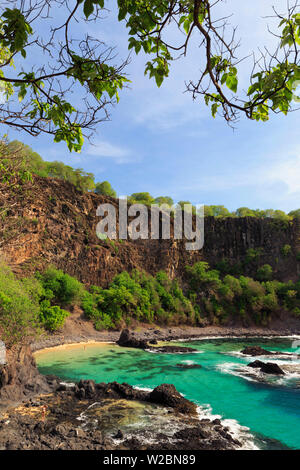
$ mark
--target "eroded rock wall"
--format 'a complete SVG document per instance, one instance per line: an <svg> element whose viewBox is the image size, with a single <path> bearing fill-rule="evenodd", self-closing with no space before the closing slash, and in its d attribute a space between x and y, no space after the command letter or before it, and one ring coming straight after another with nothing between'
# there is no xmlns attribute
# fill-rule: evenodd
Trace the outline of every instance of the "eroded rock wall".
<svg viewBox="0 0 300 470"><path fill-rule="evenodd" d="M295 222L283 224L270 219L241 218L216 219L211 217L205 218L205 241L203 250L191 252L185 249L185 242L180 240L145 240L117 242L103 242L96 237L96 226L99 221L95 211L100 203L111 202L117 206L116 200L90 193L80 193L69 183L56 179L35 177L34 182L13 191L9 190L4 186L0 186L0 254L12 267L16 273L22 275L32 273L52 263L87 284L107 285L117 273L138 268L153 274L160 270L166 270L170 277L182 277L186 264L190 265L199 260L206 260L213 266L225 258L233 265L243 261L249 249L262 249L259 261L260 265L267 263L273 267L276 278L284 280L297 278L299 271L296 255L300 249L300 226ZM243 267L245 274L252 275L257 268L252 262ZM282 249L284 245L291 245L291 253L287 256L283 256Z"/></svg>

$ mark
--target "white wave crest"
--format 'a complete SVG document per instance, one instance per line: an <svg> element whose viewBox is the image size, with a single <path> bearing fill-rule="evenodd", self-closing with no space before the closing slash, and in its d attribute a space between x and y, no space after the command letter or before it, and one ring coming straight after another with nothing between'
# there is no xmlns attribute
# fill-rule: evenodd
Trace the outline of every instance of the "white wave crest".
<svg viewBox="0 0 300 470"><path fill-rule="evenodd" d="M197 412L200 419L208 419L212 420L216 419L220 419L222 426L229 428L229 432L233 438L239 441L242 445L241 447L237 447L237 450L260 450L257 446L254 441L254 436L250 432L249 428L241 425L237 420L233 419L228 419L222 418L222 416L217 414L213 414L212 409L210 405L203 405L197 407Z"/></svg>

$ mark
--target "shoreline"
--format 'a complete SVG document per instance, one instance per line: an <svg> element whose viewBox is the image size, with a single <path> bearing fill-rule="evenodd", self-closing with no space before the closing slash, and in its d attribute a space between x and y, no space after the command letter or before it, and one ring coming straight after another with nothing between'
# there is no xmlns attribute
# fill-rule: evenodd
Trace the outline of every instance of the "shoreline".
<svg viewBox="0 0 300 470"><path fill-rule="evenodd" d="M52 346L41 349L37 349L33 351L33 354L35 358L37 355L53 351L54 350L71 350L71 349L79 347L80 345L85 347L88 346L92 346L101 345L103 346L111 344L116 344L113 342L109 342L89 340L90 341L85 341L70 343L64 343L56 346Z"/></svg>
<svg viewBox="0 0 300 470"><path fill-rule="evenodd" d="M260 448L256 437L249 428L242 425L235 419L225 418L221 415L213 413L209 408L187 400L177 392L173 385L162 384L157 387L171 387L171 397L176 393L181 403L188 403L198 411L194 417L183 418L180 413L176 419L176 411L169 408L170 404L161 397L153 402L160 409L159 420L166 419L166 423L175 418L171 446L168 432L163 432L163 442L160 434L147 429L136 436L127 430L122 430L122 440L115 439L114 435L119 433L117 422L108 433L99 426L96 432L77 423L78 416L84 415L97 402L101 402L104 414L109 401L109 413L118 412L121 404L124 417L133 412L134 403L138 402L140 407L149 406L149 397L154 394L156 389L145 389L115 382L107 384L96 384L91 380L83 380L69 387L57 377L56 383L47 394L38 393L7 408L7 416L2 418L12 423L5 433L0 434L0 447L7 449L34 449L45 450L61 448L68 450L80 449L111 450L119 449L126 450L138 449L177 450L184 449L223 450L259 450ZM186 327L160 328L147 325L133 330L135 337L149 341L156 338L159 342L168 341L185 341L210 338L240 338L297 336L300 338L298 331L288 329L246 328L224 328L216 327L196 328ZM34 356L58 349L65 350L81 347L103 346L115 343L119 337L120 331L109 332L105 331L94 334L77 337L70 335L55 335L43 339L38 343L33 344ZM43 409L47 409L49 418L43 423ZM14 441L16 433L19 439ZM62 424L60 416L64 417Z"/></svg>
<svg viewBox="0 0 300 470"><path fill-rule="evenodd" d="M290 328L259 328L253 327L249 328L231 327L221 327L211 326L202 328L198 327L159 327L149 326L142 326L131 330L137 339L149 341L155 339L160 342L179 341L190 341L199 339L238 338L271 337L300 337L300 329ZM57 334L32 342L30 346L33 353L50 349L62 347L75 347L79 345L111 344L115 344L119 338L121 331L95 331L90 334L87 334L78 336Z"/></svg>

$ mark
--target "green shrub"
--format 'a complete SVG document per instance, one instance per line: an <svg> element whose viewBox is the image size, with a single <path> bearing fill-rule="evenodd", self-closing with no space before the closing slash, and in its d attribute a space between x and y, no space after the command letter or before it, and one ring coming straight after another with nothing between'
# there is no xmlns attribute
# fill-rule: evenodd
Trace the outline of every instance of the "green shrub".
<svg viewBox="0 0 300 470"><path fill-rule="evenodd" d="M95 322L95 329L100 331L101 330L115 329L115 325L112 320L110 316L107 314L102 314Z"/></svg>
<svg viewBox="0 0 300 470"><path fill-rule="evenodd" d="M292 311L293 315L297 317L300 317L300 309L299 307L295 307Z"/></svg>
<svg viewBox="0 0 300 470"><path fill-rule="evenodd" d="M291 250L292 250L290 245L287 244L283 246L281 250L282 255L285 257L289 256L291 254Z"/></svg>
<svg viewBox="0 0 300 470"><path fill-rule="evenodd" d="M74 303L79 301L83 295L84 289L83 285L76 279L66 274L62 270L58 270L54 267L49 267L43 274L38 276L41 280L43 287L47 290L52 292L54 301L62 305L70 305Z"/></svg>
<svg viewBox="0 0 300 470"><path fill-rule="evenodd" d="M257 269L257 279L261 281L268 281L272 279L273 271L272 267L268 264L266 264Z"/></svg>
<svg viewBox="0 0 300 470"><path fill-rule="evenodd" d="M246 265L255 263L254 264L258 263L263 252L263 248L259 248L255 249L253 248L251 248L247 250L246 255L244 262Z"/></svg>
<svg viewBox="0 0 300 470"><path fill-rule="evenodd" d="M27 337L35 337L39 332L39 299L42 292L42 288L36 279L28 279L25 281L17 280L9 267L2 263L0 265L0 336L9 346L22 341Z"/></svg>
<svg viewBox="0 0 300 470"><path fill-rule="evenodd" d="M44 327L48 330L52 332L56 331L64 325L65 319L69 316L69 312L62 309L58 306L51 306L49 300L45 300L41 302L40 319Z"/></svg>

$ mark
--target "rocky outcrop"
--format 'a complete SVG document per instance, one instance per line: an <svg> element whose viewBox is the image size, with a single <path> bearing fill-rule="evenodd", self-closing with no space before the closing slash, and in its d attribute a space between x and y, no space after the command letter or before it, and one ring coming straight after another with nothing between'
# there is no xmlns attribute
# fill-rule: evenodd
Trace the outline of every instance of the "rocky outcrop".
<svg viewBox="0 0 300 470"><path fill-rule="evenodd" d="M8 190L6 186L0 184L0 207L6 208L6 217L0 220L1 251L16 273L27 274L43 268L51 263L88 285L99 285L105 287L115 275L125 270L130 271L135 268L154 274L161 270L166 271L171 278L183 278L186 265L190 265L200 260L205 260L213 267L225 258L231 266L243 263L248 250L253 249L259 253L259 265L270 264L273 268L275 277L280 280L298 279L299 264L296 257L298 248L300 227L294 222L285 224L271 219L257 219L252 217L219 219L211 217L205 218L205 241L203 251L186 251L184 240L162 240L141 240L110 243L97 239L96 228L99 219L96 215L97 206L102 203L112 203L117 209L118 201L111 198L78 191L71 184L59 179L34 177L34 181L22 186L14 192ZM255 275L257 268L257 264L250 262L243 265L244 274ZM284 245L291 245L291 254L285 257L281 251Z"/></svg>
<svg viewBox="0 0 300 470"><path fill-rule="evenodd" d="M241 443L233 438L228 428L223 425L220 420L199 419L194 412L195 407L180 396L174 387L166 384L159 387L152 392L152 401L150 401L148 392L136 391L137 396L129 385L123 384L96 384L89 381L81 381L75 388L41 396L29 401L15 409L10 409L0 421L0 450L128 450L232 450L241 447ZM140 426L139 417L145 414L149 417L149 423ZM77 396L77 388L86 391L84 400ZM136 410L141 410L142 415L136 415ZM145 398L137 403L136 397ZM158 418L158 407L161 407L161 413ZM161 405L156 404L160 401Z"/></svg>
<svg viewBox="0 0 300 470"><path fill-rule="evenodd" d="M179 413L196 414L196 405L183 397L172 384L163 384L157 387L153 391L148 392L134 388L128 384L124 383L120 384L116 382L95 384L95 382L91 380L81 380L74 388L74 394L79 399L88 399L97 400L107 398L146 401L172 408Z"/></svg>
<svg viewBox="0 0 300 470"><path fill-rule="evenodd" d="M248 346L241 351L242 354L250 356L262 356L260 355L267 356L265 355L270 356L275 354L262 348L258 346Z"/></svg>
<svg viewBox="0 0 300 470"><path fill-rule="evenodd" d="M150 346L150 344L157 344L157 339L148 340L140 339L136 338L134 332L132 332L128 329L124 329L121 333L120 337L117 343L119 346L132 348L145 349L158 353L190 353L197 352L197 350L193 348L189 347L184 347L175 345L157 346Z"/></svg>
<svg viewBox="0 0 300 470"><path fill-rule="evenodd" d="M183 397L176 389L174 385L168 384L162 384L154 389L147 398L151 402L170 407L181 413L196 414L196 405Z"/></svg>
<svg viewBox="0 0 300 470"><path fill-rule="evenodd" d="M243 354L249 356L271 356L296 357L300 357L298 354L291 353L287 352L275 351L269 351L258 346L249 346L247 347L240 352Z"/></svg>
<svg viewBox="0 0 300 470"><path fill-rule="evenodd" d="M119 346L132 348L145 349L149 347L147 341L135 338L134 333L129 331L129 329L123 329L121 333L120 337L117 343Z"/></svg>
<svg viewBox="0 0 300 470"><path fill-rule="evenodd" d="M49 392L56 384L55 378L41 375L38 371L34 357L29 346L24 345L20 346L16 346L7 351L7 355L6 364L0 366L0 404L15 402L36 394Z"/></svg>
<svg viewBox="0 0 300 470"><path fill-rule="evenodd" d="M269 363L271 362L265 363L258 360L248 364L249 367L256 368L260 369L261 372L268 374L281 375L285 375L285 372L275 363Z"/></svg>

